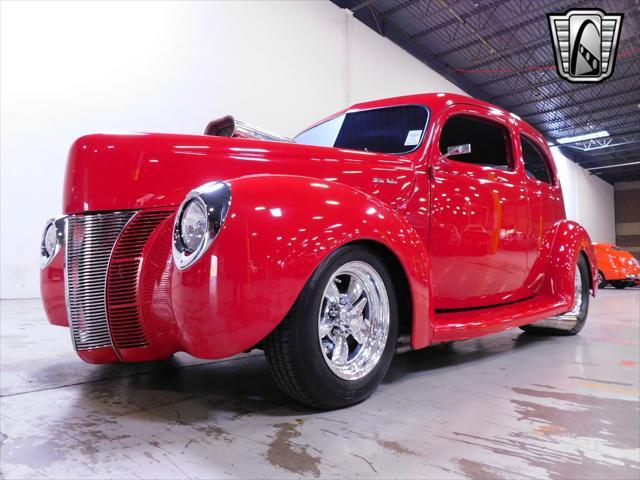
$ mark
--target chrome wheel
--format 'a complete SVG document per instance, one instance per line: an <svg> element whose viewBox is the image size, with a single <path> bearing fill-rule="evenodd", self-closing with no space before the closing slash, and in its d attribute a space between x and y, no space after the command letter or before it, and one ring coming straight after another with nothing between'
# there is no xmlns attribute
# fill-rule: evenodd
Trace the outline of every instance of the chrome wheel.
<svg viewBox="0 0 640 480"><path fill-rule="evenodd" d="M578 316L581 310L582 302L583 298L582 291L582 281L580 269L577 266L576 268L574 280L574 305L572 309L568 314L571 315Z"/></svg>
<svg viewBox="0 0 640 480"><path fill-rule="evenodd" d="M347 380L357 380L367 375L379 362L385 349L390 326L390 312L388 295L383 281L377 271L367 263L360 261L351 261L341 266L333 273L324 290L323 298L318 316L318 337L325 362L338 377Z"/></svg>

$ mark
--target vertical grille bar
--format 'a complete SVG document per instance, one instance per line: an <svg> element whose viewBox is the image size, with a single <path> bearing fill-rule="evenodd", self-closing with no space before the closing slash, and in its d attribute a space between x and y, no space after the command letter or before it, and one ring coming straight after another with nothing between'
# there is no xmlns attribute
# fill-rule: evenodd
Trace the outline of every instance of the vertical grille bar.
<svg viewBox="0 0 640 480"><path fill-rule="evenodd" d="M66 243L66 278L68 308L73 340L77 350L83 350L111 346L112 342L107 319L106 292L108 267L114 246L122 230L136 213L134 210L101 214L72 215L68 217Z"/></svg>

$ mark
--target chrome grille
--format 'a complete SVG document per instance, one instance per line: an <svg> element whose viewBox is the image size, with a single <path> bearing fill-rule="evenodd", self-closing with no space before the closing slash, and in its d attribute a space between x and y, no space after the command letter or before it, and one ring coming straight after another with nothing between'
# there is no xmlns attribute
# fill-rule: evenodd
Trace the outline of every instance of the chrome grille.
<svg viewBox="0 0 640 480"><path fill-rule="evenodd" d="M138 290L139 272L142 261L143 250L150 236L160 223L170 215L171 211L142 211L131 220L123 231L113 250L108 272L107 293L107 310L110 329L114 344L118 349L144 347L148 344L141 321L142 315L138 307Z"/></svg>
<svg viewBox="0 0 640 480"><path fill-rule="evenodd" d="M76 349L83 350L111 346L112 342L107 319L106 290L108 268L114 246L121 232L136 212L132 211L124 211L96 214L72 215L67 218L66 253L66 276L68 311L73 339Z"/></svg>

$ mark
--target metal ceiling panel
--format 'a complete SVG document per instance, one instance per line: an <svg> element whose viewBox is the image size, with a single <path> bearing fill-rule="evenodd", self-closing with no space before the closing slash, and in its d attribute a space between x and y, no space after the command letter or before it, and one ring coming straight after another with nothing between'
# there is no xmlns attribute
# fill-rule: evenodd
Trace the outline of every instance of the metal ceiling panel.
<svg viewBox="0 0 640 480"><path fill-rule="evenodd" d="M640 153L640 2L633 0L609 0L594 2L575 0L544 1L535 0L332 0L340 7L350 9L356 18L400 46L473 96L489 101L517 114L537 128L553 143L558 138L605 130L612 136L599 143L580 142L564 146L563 151L568 157L586 168L598 168L590 171L609 182L640 179ZM556 71L553 50L546 17L547 13L562 13L574 8L598 8L610 13L624 13L614 74L600 84L573 84L559 77ZM607 169L618 164L629 164Z"/></svg>

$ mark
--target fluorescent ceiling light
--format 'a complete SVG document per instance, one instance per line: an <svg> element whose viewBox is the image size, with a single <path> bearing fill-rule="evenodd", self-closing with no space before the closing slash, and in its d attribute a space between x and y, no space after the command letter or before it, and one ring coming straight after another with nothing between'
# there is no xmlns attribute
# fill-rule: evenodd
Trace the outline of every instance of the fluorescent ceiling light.
<svg viewBox="0 0 640 480"><path fill-rule="evenodd" d="M617 164L604 166L587 168L588 171L605 169L633 165L640 164L640 160L636 162L632 162Z"/></svg>
<svg viewBox="0 0 640 480"><path fill-rule="evenodd" d="M565 137L557 139L557 143L564 144L590 140L607 137L611 135L605 130L601 130L603 131L594 132L586 134L570 137Z"/></svg>

